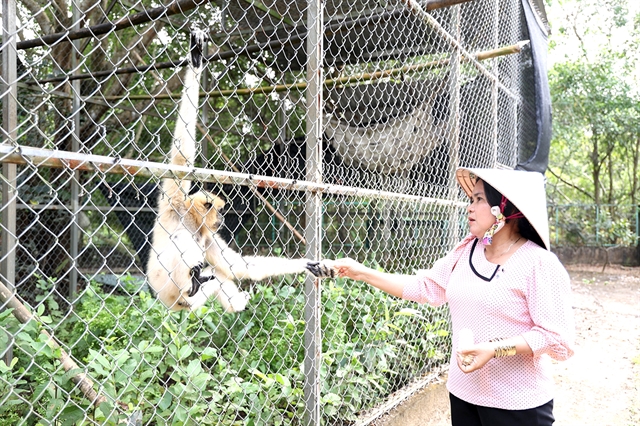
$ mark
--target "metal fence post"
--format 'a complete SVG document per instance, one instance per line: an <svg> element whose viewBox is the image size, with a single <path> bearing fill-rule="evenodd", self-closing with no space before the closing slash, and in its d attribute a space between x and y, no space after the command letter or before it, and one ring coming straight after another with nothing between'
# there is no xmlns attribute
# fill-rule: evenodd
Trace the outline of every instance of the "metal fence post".
<svg viewBox="0 0 640 426"><path fill-rule="evenodd" d="M460 87L459 83L460 79L460 51L457 47L453 46L449 75L450 77L449 89L452 94L450 107L452 112L449 119L452 130L451 143L449 148L450 162L450 169L451 183L455 182L456 170L460 163ZM458 236L458 208L452 207L448 216L449 224L449 228L446 233L449 243L452 248ZM460 6L453 6L451 28L456 41L461 42L461 10ZM449 199L453 200L457 199L458 189L457 185L453 184L450 188Z"/></svg>
<svg viewBox="0 0 640 426"><path fill-rule="evenodd" d="M635 223L636 235L639 239L640 237L640 205L636 205L635 208Z"/></svg>
<svg viewBox="0 0 640 426"><path fill-rule="evenodd" d="M78 223L78 214L80 213L79 200L80 189L79 187L80 171L73 171L73 177L70 182L71 188L71 198L70 202L72 217L72 223L70 229L70 248L71 266L69 278L69 296L71 300L77 291L78 283L78 254L80 239L80 229ZM73 119L72 152L80 152L80 130L81 126L80 113L82 108L81 91L81 80L74 80L71 84L72 94L73 98L72 103ZM82 44L80 40L75 40L72 58L72 64L73 74L80 74L80 70L78 56L82 54L79 50ZM72 13L75 31L80 28L80 13L75 2L72 2Z"/></svg>
<svg viewBox="0 0 640 426"><path fill-rule="evenodd" d="M16 141L17 115L17 62L16 39L16 5L14 0L2 0L2 42L4 48L2 52L2 80L1 91L3 121L2 132L2 144L12 145ZM0 280L10 291L15 292L16 266L16 250L17 246L16 227L17 169L16 164L2 163L2 200L1 209L2 213L1 234L2 241L0 257ZM10 346L4 353L5 361L9 364L12 357L12 350Z"/></svg>
<svg viewBox="0 0 640 426"><path fill-rule="evenodd" d="M492 133L493 151L492 166L495 166L498 162L499 157L498 146L498 132L499 122L498 105L499 89L498 85L499 81L499 72L498 61L494 60L487 68L491 70L497 78L491 82L491 99ZM492 35L491 39L492 43L491 48L497 48L499 44L499 29L500 13L499 0L494 0L493 5Z"/></svg>
<svg viewBox="0 0 640 426"><path fill-rule="evenodd" d="M323 149L322 138L323 132L322 121L323 43L323 4L321 0L309 0L307 12L307 55L306 76L307 80L306 101L307 108L306 121L306 166L307 180L318 183L322 182L322 153ZM305 354L304 362L305 378L304 391L305 409L304 424L309 426L320 424L320 369L322 345L321 337L320 280L307 276L305 283L305 332L304 336ZM307 193L305 206L306 216L306 224L307 258L318 259L322 256L321 249L321 232L322 200L320 192Z"/></svg>

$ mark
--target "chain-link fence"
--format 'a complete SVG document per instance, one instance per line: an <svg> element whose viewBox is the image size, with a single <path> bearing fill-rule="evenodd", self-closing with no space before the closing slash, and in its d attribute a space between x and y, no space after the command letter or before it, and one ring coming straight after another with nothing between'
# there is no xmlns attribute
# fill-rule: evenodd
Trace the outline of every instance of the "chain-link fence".
<svg viewBox="0 0 640 426"><path fill-rule="evenodd" d="M350 256L388 271L405 272L428 267L464 235L464 201L452 178L456 166L512 167L537 151L534 66L525 11L532 12L528 0L319 1L267 0L176 0L163 5L148 1L3 0L2 84L2 233L0 309L0 424L341 424L366 423L390 394L426 381L449 361L448 311L404 303L359 283L339 279L320 281L301 273L238 284L251 295L246 311L226 314L214 300L194 311L171 312L155 298L145 279L148 259L155 254L151 237L163 178L193 180L194 187L216 193L227 201L224 225L218 233L241 254L314 259ZM209 32L198 108L196 169L168 165L189 46L189 31L195 25Z"/></svg>

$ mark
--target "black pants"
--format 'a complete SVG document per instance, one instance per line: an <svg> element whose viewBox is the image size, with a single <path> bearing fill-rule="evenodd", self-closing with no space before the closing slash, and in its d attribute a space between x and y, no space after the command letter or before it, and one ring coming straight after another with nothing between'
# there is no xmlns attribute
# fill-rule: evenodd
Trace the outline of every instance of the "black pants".
<svg viewBox="0 0 640 426"><path fill-rule="evenodd" d="M464 401L449 393L451 406L451 418L452 426L551 426L555 420L553 416L553 400L539 407L523 410L507 410L495 408L479 406Z"/></svg>

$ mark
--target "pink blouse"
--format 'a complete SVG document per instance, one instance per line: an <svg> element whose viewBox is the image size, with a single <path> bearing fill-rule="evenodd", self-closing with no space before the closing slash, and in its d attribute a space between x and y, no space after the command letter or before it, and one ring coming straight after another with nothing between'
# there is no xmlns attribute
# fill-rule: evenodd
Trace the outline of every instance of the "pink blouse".
<svg viewBox="0 0 640 426"><path fill-rule="evenodd" d="M403 288L403 299L439 306L448 302L452 320L453 344L447 387L452 394L463 400L476 405L515 410L534 408L553 400L553 380L550 359L565 360L572 356L575 330L570 295L570 280L567 272L554 254L529 241L519 248L496 273L491 281L486 281L477 276L470 267L469 257L475 237L470 235L458 244L449 254L437 261L431 269L419 271L419 279ZM476 344L498 337L507 338L522 335L533 351L533 354L491 359L483 368L467 374L460 370L455 359L459 330L465 328L472 329ZM473 266L480 275L490 278L497 267L485 258L483 244L478 240L472 259Z"/></svg>

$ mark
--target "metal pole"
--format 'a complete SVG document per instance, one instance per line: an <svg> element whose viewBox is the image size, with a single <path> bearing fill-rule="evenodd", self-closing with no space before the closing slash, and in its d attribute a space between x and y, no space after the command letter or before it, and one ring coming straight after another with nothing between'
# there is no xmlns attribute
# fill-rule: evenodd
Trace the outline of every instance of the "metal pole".
<svg viewBox="0 0 640 426"><path fill-rule="evenodd" d="M490 66L496 78L496 79L492 81L491 92L491 103L492 125L493 153L493 157L492 166L496 167L498 160L498 94L499 72L498 62L494 60ZM497 48L499 44L499 22L500 18L499 13L499 0L494 0L492 7L494 8L493 13L492 29L493 48Z"/></svg>
<svg viewBox="0 0 640 426"><path fill-rule="evenodd" d="M2 40L4 48L2 52L2 68L1 95L3 120L2 133L2 144L11 145L15 143L17 135L17 61L16 38L16 5L14 0L2 0ZM17 185L17 165L4 163L2 167L2 203L0 208L2 220L0 227L2 240L0 258L0 281L11 293L15 292L15 274L17 241L16 236L16 200L18 196ZM4 351L4 360L9 366L13 356L12 347L10 346ZM5 304L1 304L0 309L4 308Z"/></svg>
<svg viewBox="0 0 640 426"><path fill-rule="evenodd" d="M307 52L308 56L306 74L307 79L306 102L307 106L306 125L306 147L307 181L322 183L322 160L323 142L322 112L323 100L322 96L323 66L323 0L307 0L307 25L309 29L307 36ZM307 276L305 283L305 307L304 311L305 323L304 343L305 349L304 370L305 374L304 391L305 407L304 424L308 426L320 425L320 370L322 343L321 337L320 286L321 281ZM321 246L322 236L321 232L322 194L318 192L307 192L305 207L306 223L305 238L307 242L306 257L312 259L320 259L322 255Z"/></svg>
<svg viewBox="0 0 640 426"><path fill-rule="evenodd" d="M80 239L80 229L78 225L78 214L81 212L79 206L79 187L80 171L74 171L70 186L71 186L71 201L70 199L72 218L72 223L70 229L70 248L71 266L69 280L69 298L73 301L73 295L77 293L78 283L78 270L77 263ZM72 97L73 95L72 106L73 125L72 144L72 152L80 152L80 129L81 127L80 114L82 106L81 99L81 80L75 80L71 83ZM81 41L76 39L73 43L75 47L72 56L72 66L73 74L79 74L79 69L78 50L80 49ZM72 14L74 25L74 30L79 29L80 15L78 8L74 0L72 3Z"/></svg>
<svg viewBox="0 0 640 426"><path fill-rule="evenodd" d="M450 155L450 166L451 185L449 198L455 201L458 197L458 187L455 183L456 180L455 175L460 162L459 153L460 155L460 87L459 83L460 79L460 52L456 47L452 46L453 51L451 57L451 68L449 74L450 81L448 90L452 93L450 104L450 109L449 126L452 128L449 151ZM447 232L448 241L452 247L457 239L458 217L457 208L452 206L450 210L449 219L449 226ZM458 42L461 40L461 30L460 26L461 16L460 6L454 6L452 12L451 26L453 35Z"/></svg>
<svg viewBox="0 0 640 426"><path fill-rule="evenodd" d="M640 205L636 205L635 208L635 216L636 234L637 238L636 243L636 259L640 265Z"/></svg>
<svg viewBox="0 0 640 426"><path fill-rule="evenodd" d="M201 122L205 130L209 128L210 109L209 104L209 97L206 95L201 110ZM203 70L202 81L202 85L205 93L208 93L212 87L212 74L209 70L209 68L205 66ZM206 138L203 138L201 145L201 155L202 163L205 168L210 168L209 161L208 142ZM209 43L204 43L203 55L207 57L209 53Z"/></svg>

